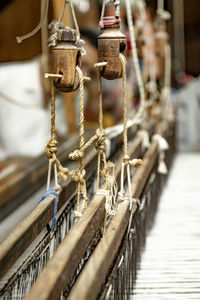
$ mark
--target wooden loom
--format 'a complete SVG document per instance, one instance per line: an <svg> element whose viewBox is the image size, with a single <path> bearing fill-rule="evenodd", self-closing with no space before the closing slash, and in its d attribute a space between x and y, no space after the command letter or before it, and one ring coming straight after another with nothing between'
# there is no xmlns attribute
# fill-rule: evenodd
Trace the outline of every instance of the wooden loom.
<svg viewBox="0 0 200 300"><path fill-rule="evenodd" d="M109 283L113 280L114 275L118 270L115 266L119 260L123 252L130 243L130 239L127 239L127 228L130 215L129 206L128 202L121 203L116 216L114 217L102 239L99 230L103 221L105 211L103 210L105 197L97 195L92 198L88 209L80 220L72 226L69 226L69 231L36 283L26 298L35 299L38 292L40 295L40 299L58 299L64 289L71 299L77 299L74 294L78 291L85 294L85 299L95 299L101 292L105 297L106 291L109 287ZM53 200L50 196L42 203L23 221L17 227L2 244L0 250L0 263L1 277L8 272L11 267L38 235L51 219L53 214ZM144 231L147 226L148 222L146 214L153 214L157 197L161 186L156 186L161 175L157 174L156 170L158 155L158 144L154 140L144 155L143 162L143 166L138 169L132 179L132 191L135 197L143 200L148 189L153 194L149 201L152 201L152 207L144 207L145 214L142 210L142 221L146 223L144 227L141 222L137 222L137 229L136 239L131 239L135 250L133 264L131 271L135 275L135 265L139 251L140 240L144 240ZM171 147L167 155L168 165L172 157L174 146L173 124L168 124L164 121L156 125L156 132L162 133L167 139ZM68 209L68 218L71 213L75 204L73 196L75 192L75 187L69 182L64 189L59 202L59 209L67 202L70 209ZM130 144L129 153L134 156L139 155L143 156L141 148L142 139L136 136ZM133 208L134 215L133 222L137 221L137 218L141 218L141 212L137 202ZM92 282L88 282L91 275L91 266L99 266L100 273L98 277L94 274L91 278ZM92 166L95 162L92 153L87 165L91 165L89 173L92 172ZM119 182L121 165L117 163L116 170L116 177ZM7 285L1 293L9 294L9 281ZM119 150L114 156L119 160L120 154ZM50 238L50 232L49 235L43 237L44 242ZM154 184L148 184L154 175ZM81 268L81 273L79 277L77 275L77 270ZM70 289L73 282L77 288ZM92 292L93 296L89 295L91 292L90 283L93 287ZM121 294L125 291L126 287L124 285ZM96 272L99 267L95 267ZM48 282L49 289L46 288ZM116 290L120 287L115 286ZM105 265L105 269L101 267ZM22 271L26 272L26 268ZM113 289L113 293L117 293ZM110 243L107 244L108 239ZM52 284L50 284L50 277Z"/></svg>
<svg viewBox="0 0 200 300"><path fill-rule="evenodd" d="M24 296L28 299L57 299L61 298L78 299L81 294L81 299L104 299L110 297L116 299L126 299L131 293L133 286L140 247L144 242L145 232L151 223L157 204L157 199L162 185L163 177L157 171L159 156L159 143L154 139L145 153L142 146L143 142L141 137L137 136L137 129L145 129L150 135L157 134L166 138L170 146L167 156L167 162L169 167L174 149L174 123L161 119L157 122L147 122L147 125L133 126L129 133L129 158L139 157L143 158L143 164L138 170L132 172L132 195L135 200L130 210L130 202L125 200L119 204L116 215L110 221L104 233L102 229L105 218L105 208L106 196L93 193L93 183L95 175L97 155L95 151L90 151L85 161L88 192L91 199L88 208L76 222L74 218L76 187L75 182L70 179L63 185L58 204L58 223L57 228L53 234L46 227L53 217L54 203L54 198L49 196L32 211L11 233L2 243L0 249L0 277L4 283L0 295L5 300L16 296L20 299ZM123 158L120 147L124 141L120 133L111 140L111 150L110 157L115 163L115 179L119 184L121 172L121 162ZM35 188L43 176L44 172L43 166L39 166L42 170L41 175L36 183ZM22 285L20 293L15 295L15 287ZM119 69L117 76L121 77ZM8 214L5 209L4 215Z"/></svg>

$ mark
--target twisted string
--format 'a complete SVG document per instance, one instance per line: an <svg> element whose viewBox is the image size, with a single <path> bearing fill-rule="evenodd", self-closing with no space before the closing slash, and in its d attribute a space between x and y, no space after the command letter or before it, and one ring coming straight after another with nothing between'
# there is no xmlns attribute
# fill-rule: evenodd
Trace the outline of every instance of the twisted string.
<svg viewBox="0 0 200 300"><path fill-rule="evenodd" d="M70 171L66 168L64 168L58 159L56 155L57 151L57 147L58 143L55 137L55 88L53 82L53 80L51 80L51 138L47 143L45 147L45 150L47 157L49 161L51 160L54 165L55 163L59 171L58 173L58 177L63 178L61 179L66 180L69 172Z"/></svg>
<svg viewBox="0 0 200 300"><path fill-rule="evenodd" d="M83 155L79 157L80 164L78 176L77 181L78 179L77 196L77 211L82 213L87 207L87 195L85 179L85 172L84 168ZM84 81L83 74L80 68L77 65L77 69L79 76L80 82L79 89L80 95L79 93L80 101L80 111L79 130L79 134L80 142L79 147L81 152L83 151L84 143L84 85ZM80 207L80 203L81 197L82 196L83 201L82 203L82 207Z"/></svg>
<svg viewBox="0 0 200 300"><path fill-rule="evenodd" d="M141 165L142 164L142 160L140 159L136 159L130 160L130 158L128 154L128 147L127 126L127 101L126 80L126 59L124 55L120 53L120 58L122 66L122 70L123 90L123 140L124 146L123 144L124 153L122 165L121 178L121 188L119 193L118 193L120 201L125 199L124 190L124 171L126 166L129 195L130 204L132 201L132 192L131 188L130 171L130 167L137 167Z"/></svg>

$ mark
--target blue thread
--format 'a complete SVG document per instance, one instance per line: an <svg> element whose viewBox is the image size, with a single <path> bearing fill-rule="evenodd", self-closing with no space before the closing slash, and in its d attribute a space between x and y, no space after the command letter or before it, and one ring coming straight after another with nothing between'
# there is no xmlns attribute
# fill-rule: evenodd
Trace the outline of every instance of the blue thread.
<svg viewBox="0 0 200 300"><path fill-rule="evenodd" d="M53 218L51 228L51 232L54 232L56 228L56 218L57 208L58 200L58 196L55 190L51 187L50 187L48 191L45 191L47 192L43 195L39 201L39 203L41 202L47 197L51 195L54 197L54 207Z"/></svg>

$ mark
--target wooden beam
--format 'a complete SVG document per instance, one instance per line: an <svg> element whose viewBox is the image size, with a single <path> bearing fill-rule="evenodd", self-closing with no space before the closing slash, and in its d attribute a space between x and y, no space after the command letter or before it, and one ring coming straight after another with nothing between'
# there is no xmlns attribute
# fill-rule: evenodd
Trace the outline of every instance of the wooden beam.
<svg viewBox="0 0 200 300"><path fill-rule="evenodd" d="M96 248L93 253L85 267L78 278L75 284L75 288L72 288L71 292L67 299L72 300L79 299L80 294L82 300L90 299L91 300L96 299L98 294L101 289L102 284L102 280L106 275L120 245L126 229L129 219L129 201L126 200L119 204L118 210L116 214L111 221L107 230Z"/></svg>
<svg viewBox="0 0 200 300"><path fill-rule="evenodd" d="M32 290L25 299L50 299L54 300L59 298L59 294L58 291L62 291L66 285L66 281L69 281L71 277L74 273L80 261L96 231L102 222L104 215L104 206L105 196L97 195L90 203L87 210L79 220L74 225L58 248L55 254L44 269L35 286L34 285Z"/></svg>

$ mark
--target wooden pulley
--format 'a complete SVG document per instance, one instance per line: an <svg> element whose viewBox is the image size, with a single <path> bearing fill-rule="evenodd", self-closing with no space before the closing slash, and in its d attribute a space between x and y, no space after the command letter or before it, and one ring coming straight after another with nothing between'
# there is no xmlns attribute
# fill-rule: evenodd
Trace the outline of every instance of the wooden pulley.
<svg viewBox="0 0 200 300"><path fill-rule="evenodd" d="M77 31L68 27L64 27L66 28L58 30L57 35L57 45L53 49L53 73L62 75L62 78L54 79L54 84L57 89L63 92L71 92L76 90L79 86L79 76L75 66L80 66L81 62L81 53L80 48L76 47L77 35Z"/></svg>
<svg viewBox="0 0 200 300"><path fill-rule="evenodd" d="M122 64L120 58L120 53L125 54L126 44L126 36L119 30L120 24L119 19L116 19L116 17L111 16L103 18L103 32L98 38L98 62L107 62L107 65L102 68L101 73L102 77L111 80L123 77L122 76Z"/></svg>

